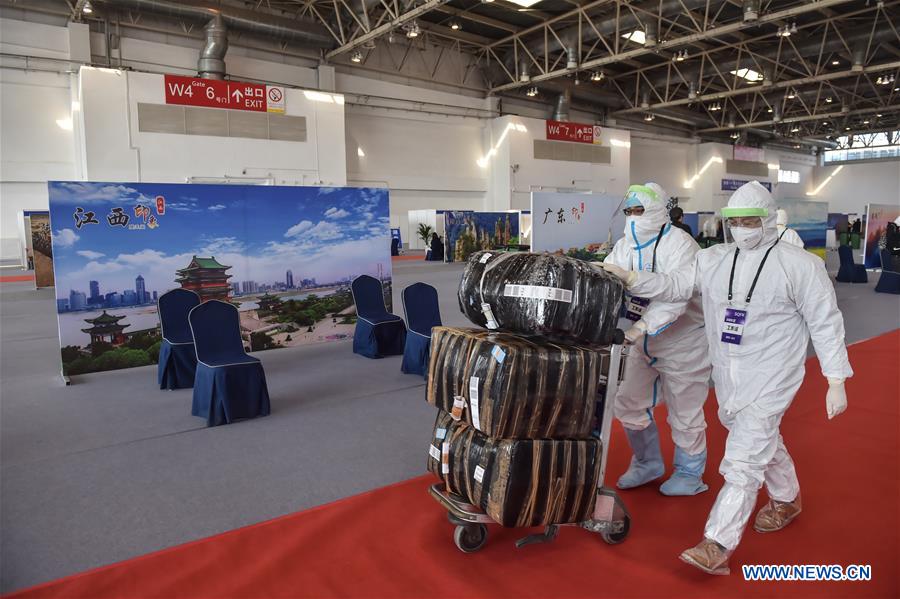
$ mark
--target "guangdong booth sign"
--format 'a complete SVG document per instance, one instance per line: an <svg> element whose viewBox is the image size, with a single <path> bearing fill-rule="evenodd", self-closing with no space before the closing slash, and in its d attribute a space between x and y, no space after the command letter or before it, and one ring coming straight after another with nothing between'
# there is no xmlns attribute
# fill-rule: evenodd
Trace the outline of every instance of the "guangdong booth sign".
<svg viewBox="0 0 900 599"><path fill-rule="evenodd" d="M203 79L166 74L164 83L166 103L184 105L264 112L285 113L285 91L283 87L244 82Z"/></svg>

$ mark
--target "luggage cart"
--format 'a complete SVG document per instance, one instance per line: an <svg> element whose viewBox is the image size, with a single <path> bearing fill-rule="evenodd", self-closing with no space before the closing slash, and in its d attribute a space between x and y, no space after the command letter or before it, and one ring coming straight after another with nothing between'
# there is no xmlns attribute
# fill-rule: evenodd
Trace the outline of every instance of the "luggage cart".
<svg viewBox="0 0 900 599"><path fill-rule="evenodd" d="M614 400L619 384L624 375L623 345L615 344L600 351L605 361L601 382L605 387L602 399L603 408L600 424L600 436L602 448L599 484L592 518L583 522L547 525L543 533L529 535L515 542L517 547L552 541L558 534L559 526L577 526L599 534L607 544L618 544L625 540L630 530L630 514L616 492L604 485L611 432ZM488 535L487 524L494 522L487 514L461 497L447 490L444 482L432 484L428 492L448 512L448 520L455 526L453 538L458 549L468 554L477 551L485 545Z"/></svg>

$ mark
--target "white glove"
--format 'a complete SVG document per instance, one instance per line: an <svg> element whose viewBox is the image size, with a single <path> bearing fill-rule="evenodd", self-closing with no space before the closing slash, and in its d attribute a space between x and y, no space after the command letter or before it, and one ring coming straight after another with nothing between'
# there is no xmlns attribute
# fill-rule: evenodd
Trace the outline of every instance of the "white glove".
<svg viewBox="0 0 900 599"><path fill-rule="evenodd" d="M836 379L828 378L828 390L826 396L826 407L827 415L829 420L839 415L845 411L848 405L845 387L843 379Z"/></svg>
<svg viewBox="0 0 900 599"><path fill-rule="evenodd" d="M647 332L647 326L642 320L638 320L628 331L625 332L625 345L633 345L639 341L642 336Z"/></svg>
<svg viewBox="0 0 900 599"><path fill-rule="evenodd" d="M633 284L637 278L637 272L632 271L628 271L614 264L605 262L599 264L605 271L621 280L625 284L626 288Z"/></svg>

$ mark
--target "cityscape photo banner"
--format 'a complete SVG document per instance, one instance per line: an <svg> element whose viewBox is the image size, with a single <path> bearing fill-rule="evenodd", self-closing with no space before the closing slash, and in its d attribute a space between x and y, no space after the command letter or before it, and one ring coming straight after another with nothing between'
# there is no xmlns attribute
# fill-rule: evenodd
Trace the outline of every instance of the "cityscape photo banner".
<svg viewBox="0 0 900 599"><path fill-rule="evenodd" d="M213 299L230 302L239 309L241 333L247 351L255 351L352 338L356 317L349 282L365 273L381 280L387 306L391 310L391 270L388 190L383 189L321 187L90 182L50 182L49 189L54 271L63 373L71 375L148 365L157 362L161 340L157 304L158 296L176 287L196 291L204 302Z"/></svg>

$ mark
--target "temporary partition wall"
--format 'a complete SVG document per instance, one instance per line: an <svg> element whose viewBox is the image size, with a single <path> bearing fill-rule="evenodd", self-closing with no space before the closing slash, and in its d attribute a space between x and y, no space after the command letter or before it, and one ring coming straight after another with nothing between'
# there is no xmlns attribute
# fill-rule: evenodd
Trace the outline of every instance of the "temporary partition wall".
<svg viewBox="0 0 900 599"><path fill-rule="evenodd" d="M804 242L805 249L825 259L826 233L828 223L828 202L816 202L798 199L782 199L777 202L779 208L785 210L788 215L788 226L796 231Z"/></svg>
<svg viewBox="0 0 900 599"><path fill-rule="evenodd" d="M168 290L179 287L196 291L203 301L217 299L235 304L240 312L241 333L248 350L261 350L336 340L352 336L356 313L349 283L363 273L381 279L388 307L392 298L388 193L386 189L185 184L55 182L50 184L50 206L61 352L64 374L76 374L145 365L157 361L160 343L156 299Z"/></svg>

